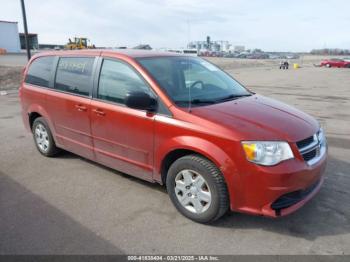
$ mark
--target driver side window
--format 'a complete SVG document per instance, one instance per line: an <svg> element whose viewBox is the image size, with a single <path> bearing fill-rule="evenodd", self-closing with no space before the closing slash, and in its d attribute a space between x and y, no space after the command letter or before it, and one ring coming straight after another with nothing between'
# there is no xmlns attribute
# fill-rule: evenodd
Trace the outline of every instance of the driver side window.
<svg viewBox="0 0 350 262"><path fill-rule="evenodd" d="M149 93L149 89L145 82L141 78L131 67L122 62L119 62L114 60L104 59L101 70L100 75L97 94L97 98L104 100L122 104L125 104L125 98L128 92L137 91L141 91Z"/></svg>

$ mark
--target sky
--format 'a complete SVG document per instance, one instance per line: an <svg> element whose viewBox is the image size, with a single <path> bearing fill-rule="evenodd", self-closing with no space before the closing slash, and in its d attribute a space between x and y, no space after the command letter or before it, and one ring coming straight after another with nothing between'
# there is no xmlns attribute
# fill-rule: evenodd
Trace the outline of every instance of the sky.
<svg viewBox="0 0 350 262"><path fill-rule="evenodd" d="M110 47L123 46L132 47L139 44L149 44L154 48L177 48L186 47L188 41L205 40L208 35L213 40L226 40L235 45L243 45L247 48L259 48L266 51L309 51L315 48L343 48L350 49L350 0L209 0L117 0L113 1L103 0L25 0L29 32L38 34L39 43L56 44L65 44L69 38L76 36L87 36L95 46L105 46ZM23 33L22 15L20 5L20 0L0 0L0 20L18 21L19 31Z"/></svg>

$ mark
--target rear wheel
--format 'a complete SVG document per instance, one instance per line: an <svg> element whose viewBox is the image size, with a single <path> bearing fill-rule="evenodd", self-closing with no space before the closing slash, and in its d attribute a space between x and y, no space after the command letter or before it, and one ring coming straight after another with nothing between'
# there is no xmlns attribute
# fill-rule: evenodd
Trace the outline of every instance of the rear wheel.
<svg viewBox="0 0 350 262"><path fill-rule="evenodd" d="M332 66L330 64L326 64L326 67L329 68Z"/></svg>
<svg viewBox="0 0 350 262"><path fill-rule="evenodd" d="M198 155L187 155L175 161L169 169L166 182L168 193L172 202L179 211L185 216L197 222L204 223L208 223L213 221L225 214L229 206L229 199L226 184L220 170L210 161L205 158Z"/></svg>
<svg viewBox="0 0 350 262"><path fill-rule="evenodd" d="M39 152L43 155L49 157L55 156L59 151L59 148L57 148L53 139L52 134L48 125L46 121L43 117L39 117L34 120L32 128L32 131L35 144Z"/></svg>

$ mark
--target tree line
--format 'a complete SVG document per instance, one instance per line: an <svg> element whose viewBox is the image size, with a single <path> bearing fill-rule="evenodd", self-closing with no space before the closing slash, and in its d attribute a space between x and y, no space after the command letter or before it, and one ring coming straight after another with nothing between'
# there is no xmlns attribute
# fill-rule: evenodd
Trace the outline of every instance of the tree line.
<svg viewBox="0 0 350 262"><path fill-rule="evenodd" d="M350 50L348 49L342 49L336 48L332 49L328 48L323 48L325 49L315 49L311 50L310 54L321 55L350 55Z"/></svg>

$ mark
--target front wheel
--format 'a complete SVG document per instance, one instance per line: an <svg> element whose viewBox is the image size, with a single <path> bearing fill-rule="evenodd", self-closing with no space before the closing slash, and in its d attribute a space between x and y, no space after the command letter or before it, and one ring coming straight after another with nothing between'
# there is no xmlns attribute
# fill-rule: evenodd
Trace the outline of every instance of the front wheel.
<svg viewBox="0 0 350 262"><path fill-rule="evenodd" d="M330 64L326 64L326 67L329 68L332 66Z"/></svg>
<svg viewBox="0 0 350 262"><path fill-rule="evenodd" d="M210 161L205 158L198 155L187 155L176 160L169 169L166 182L167 190L171 200L180 213L189 218L197 222L204 223L209 223L219 218L227 212L229 205L229 200L228 193L225 181L219 169Z"/></svg>

